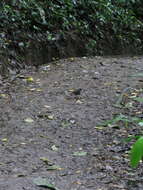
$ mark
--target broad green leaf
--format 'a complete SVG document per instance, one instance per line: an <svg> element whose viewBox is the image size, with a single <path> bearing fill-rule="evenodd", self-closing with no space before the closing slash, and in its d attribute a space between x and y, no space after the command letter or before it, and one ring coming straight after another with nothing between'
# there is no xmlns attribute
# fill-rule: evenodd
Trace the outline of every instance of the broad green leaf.
<svg viewBox="0 0 143 190"><path fill-rule="evenodd" d="M34 184L36 184L38 186L47 188L51 190L57 190L57 189L54 185L49 183L47 179L39 177L33 180Z"/></svg>
<svg viewBox="0 0 143 190"><path fill-rule="evenodd" d="M108 126L110 124L114 124L118 122L119 121L123 121L130 122L130 121L127 116L126 116L122 114L121 114L119 115L118 115L114 118L110 120L106 120L106 121L100 124L100 126Z"/></svg>
<svg viewBox="0 0 143 190"><path fill-rule="evenodd" d="M100 126L109 126L115 124L120 121L131 123L134 122L141 122L142 120L140 118L136 117L131 117L121 114L119 115L118 115L114 118L110 120L108 120L100 124Z"/></svg>
<svg viewBox="0 0 143 190"><path fill-rule="evenodd" d="M130 161L131 163L131 167L136 168L138 165L143 156L143 137L140 137L135 143L132 148L131 151L131 156Z"/></svg>
<svg viewBox="0 0 143 190"><path fill-rule="evenodd" d="M143 98L139 97L136 97L132 99L136 101L137 101L141 103L143 103Z"/></svg>
<svg viewBox="0 0 143 190"><path fill-rule="evenodd" d="M132 142L130 141L134 139L137 140L142 136L132 135L128 137L123 139L122 142Z"/></svg>

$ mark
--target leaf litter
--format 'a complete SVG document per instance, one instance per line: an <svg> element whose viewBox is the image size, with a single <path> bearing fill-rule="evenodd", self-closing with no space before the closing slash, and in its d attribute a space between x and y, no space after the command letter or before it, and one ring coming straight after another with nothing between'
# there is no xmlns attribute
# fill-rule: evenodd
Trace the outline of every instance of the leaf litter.
<svg viewBox="0 0 143 190"><path fill-rule="evenodd" d="M6 187L7 190L27 189L34 190L39 190L40 187L55 189L80 189L85 190L102 189L107 190L116 188L128 190L126 189L137 190L142 184L141 173L141 169L133 170L129 165L129 153L132 143L141 136L143 112L142 111L142 92L138 90L142 88L140 81L141 75L133 78L128 76L134 74L134 70L130 68L131 62L134 66L143 69L142 58L136 62L133 58L119 57L111 57L105 58L96 56L95 58L75 58L71 60L60 60L56 66L51 64L44 70L48 70L48 74L39 69L36 73L34 69L25 71L25 74L18 77L11 83L6 85L1 85L0 90L1 94L6 94L6 97L11 97L7 105L5 95L0 97L0 106L1 118L0 122L1 128L0 139L8 139L8 143L1 141L0 157L3 164L0 165L1 175L1 179L0 188ZM70 98L65 98L65 91L73 88L75 93L70 92ZM27 146L21 146L19 142L24 142ZM32 77L29 82L25 80L29 77ZM122 91L130 86L130 90ZM29 124L29 128L25 127L25 123ZM82 72L84 66L87 72ZM122 141L128 137L128 142ZM133 182L133 174L135 179L139 178ZM43 108L48 109L41 112ZM104 67L100 64L104 62ZM32 184L31 179L35 179ZM41 113L40 117L36 116ZM94 76L98 73L98 77ZM21 174L21 178L17 176ZM83 89L82 91L77 89ZM121 66L126 65L126 67Z"/></svg>

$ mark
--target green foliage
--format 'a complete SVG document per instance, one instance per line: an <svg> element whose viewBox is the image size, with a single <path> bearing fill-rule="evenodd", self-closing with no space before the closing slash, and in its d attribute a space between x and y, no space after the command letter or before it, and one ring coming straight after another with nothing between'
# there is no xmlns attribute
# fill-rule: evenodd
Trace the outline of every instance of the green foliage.
<svg viewBox="0 0 143 190"><path fill-rule="evenodd" d="M139 135L132 135L127 138L123 140L128 143L132 140L135 139L136 141L133 145L131 150L130 159L130 163L132 168L136 168L141 160L143 159L143 136ZM120 126L119 122L121 122L123 123L125 127L129 127L129 124L136 124L141 127L143 126L143 120L141 118L135 117L131 117L121 114L118 115L112 119L110 120L105 121L104 123L100 124L100 126L104 126L104 127L108 126L109 127ZM140 102L140 99L139 100Z"/></svg>
<svg viewBox="0 0 143 190"><path fill-rule="evenodd" d="M134 169L135 168L137 167L140 161L141 159L142 161L143 155L143 137L140 137L135 143L132 148L131 153L131 159L130 157L131 165Z"/></svg>
<svg viewBox="0 0 143 190"><path fill-rule="evenodd" d="M57 35L57 33L64 33L68 31L74 31L87 41L86 48L90 50L90 54L102 53L103 46L113 42L123 45L121 46L126 46L133 43L136 47L141 46L142 37L141 36L143 28L142 19L143 13L142 15L143 8L139 5L141 5L141 0L121 0L117 1L109 0L58 0L42 0L44 1L36 0L12 0L10 1L2 1L0 8L0 27L2 31L13 36L14 37L18 35L20 31L39 32L44 33L51 36Z"/></svg>
<svg viewBox="0 0 143 190"><path fill-rule="evenodd" d="M118 125L120 121L121 122L125 125L123 126L126 126L127 127L129 123L135 123L133 124L137 123L138 125L143 122L143 120L137 117L130 117L126 115L120 114L114 117L114 118L110 120L107 120L99 125L103 126Z"/></svg>

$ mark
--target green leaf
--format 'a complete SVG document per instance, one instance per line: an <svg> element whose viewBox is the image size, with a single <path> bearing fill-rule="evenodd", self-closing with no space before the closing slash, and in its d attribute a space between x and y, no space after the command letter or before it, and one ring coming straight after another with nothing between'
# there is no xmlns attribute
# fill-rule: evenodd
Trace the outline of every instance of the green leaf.
<svg viewBox="0 0 143 190"><path fill-rule="evenodd" d="M135 143L132 148L131 151L131 156L130 160L131 166L132 168L136 168L138 165L143 156L143 137L140 137Z"/></svg>
<svg viewBox="0 0 143 190"><path fill-rule="evenodd" d="M123 115L124 114L120 114L118 115L112 119L111 120L107 120L99 125L102 126L108 126L110 124L114 124L120 121L123 121L130 122L130 121L127 116Z"/></svg>
<svg viewBox="0 0 143 190"><path fill-rule="evenodd" d="M141 103L143 103L143 98L139 97L136 97L132 99L136 101L137 101Z"/></svg>
<svg viewBox="0 0 143 190"><path fill-rule="evenodd" d="M33 180L34 184L36 184L38 186L47 188L51 190L57 190L57 189L54 185L50 184L49 184L48 180L40 177L37 178Z"/></svg>
<svg viewBox="0 0 143 190"><path fill-rule="evenodd" d="M137 135L132 135L128 137L123 139L122 142L132 142L130 141L134 139L137 140L142 136Z"/></svg>

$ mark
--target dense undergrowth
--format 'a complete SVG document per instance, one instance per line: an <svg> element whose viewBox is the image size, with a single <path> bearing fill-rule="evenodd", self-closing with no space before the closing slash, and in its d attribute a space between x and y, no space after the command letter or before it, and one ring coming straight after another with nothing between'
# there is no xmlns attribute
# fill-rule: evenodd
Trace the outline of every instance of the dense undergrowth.
<svg viewBox="0 0 143 190"><path fill-rule="evenodd" d="M142 0L117 0L119 1L110 0L47 0L39 1L41 0L11 0L7 1L1 1L0 6L0 26L1 30L0 35L1 52L8 52L1 49L14 49L19 52L23 52L23 49L28 47L31 39L37 39L37 34L39 42L43 40L53 44L59 40L63 41L69 33L74 33L81 39L83 39L86 53L90 55L105 54L111 53L111 51L118 50L115 52L123 53L122 50L131 47L134 53L137 53L142 50L142 34L143 26L142 19L143 15Z"/></svg>

